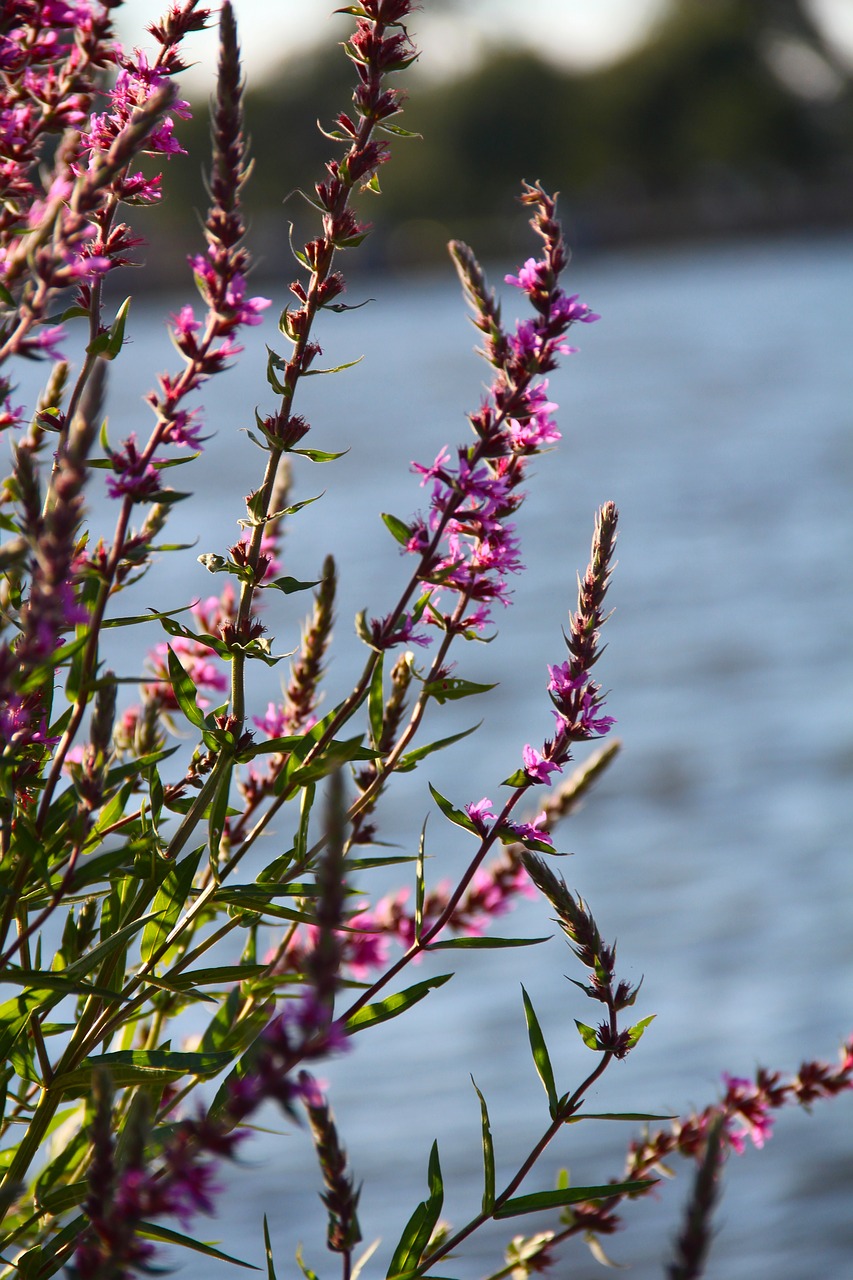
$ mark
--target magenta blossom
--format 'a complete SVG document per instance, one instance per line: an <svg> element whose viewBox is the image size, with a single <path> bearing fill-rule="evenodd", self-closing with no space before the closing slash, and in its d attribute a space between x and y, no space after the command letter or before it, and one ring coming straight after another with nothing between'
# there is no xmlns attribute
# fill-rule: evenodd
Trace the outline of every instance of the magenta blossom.
<svg viewBox="0 0 853 1280"><path fill-rule="evenodd" d="M531 782L548 784L552 773L562 773L562 765L552 760L546 760L532 745L526 744L523 751L524 770Z"/></svg>
<svg viewBox="0 0 853 1280"><path fill-rule="evenodd" d="M485 834L487 829L487 823L495 820L497 816L492 809L492 801L484 796L480 801L471 803L465 806L465 810L480 834Z"/></svg>
<svg viewBox="0 0 853 1280"><path fill-rule="evenodd" d="M547 815L543 810L531 823L525 822L517 823L513 822L507 823L508 829L512 831L520 841L529 840L537 840L553 846L553 841L549 832L543 828L547 820Z"/></svg>

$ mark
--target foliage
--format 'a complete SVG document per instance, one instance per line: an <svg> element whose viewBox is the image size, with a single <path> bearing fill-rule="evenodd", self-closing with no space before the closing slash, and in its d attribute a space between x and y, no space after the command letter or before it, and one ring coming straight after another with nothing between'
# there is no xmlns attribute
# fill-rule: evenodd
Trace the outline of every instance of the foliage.
<svg viewBox="0 0 853 1280"><path fill-rule="evenodd" d="M239 1152L265 1104L308 1122L328 1219L326 1244L349 1278L360 1239L358 1182L315 1065L441 990L452 971L416 979L410 968L423 954L536 944L485 930L531 885L546 898L583 974L574 984L600 1008L598 1025L576 1020L588 1067L568 1085L527 991L521 996L531 1055L547 1101L547 1119L518 1170L499 1183L487 1100L479 1089L484 1183L480 1211L454 1229L443 1223L444 1181L437 1145L430 1154L426 1190L389 1257L388 1277L424 1277L487 1222L547 1212L554 1228L513 1239L499 1276L542 1269L559 1243L580 1234L598 1255L624 1201L649 1194L664 1159L676 1152L698 1158L698 1174L672 1274L692 1275L705 1251L722 1155L767 1138L774 1109L840 1094L853 1083L851 1046L836 1067L807 1062L790 1081L760 1070L753 1081L729 1078L717 1104L632 1142L625 1167L605 1183L522 1192L524 1180L565 1126L589 1120L651 1123L661 1116L589 1113L585 1098L603 1072L635 1051L654 1015L634 1016L639 988L625 982L589 908L552 869L554 829L617 754L615 745L596 749L531 818L521 813L531 794L613 728L597 673L619 514L611 501L601 505L561 660L549 667L554 736L525 746L496 803L431 792L440 816L468 840L469 862L454 885L428 884L426 827L415 854L385 855L379 838L383 795L392 782L468 734L419 741L426 708L490 691L451 670L450 650L493 637L492 608L510 603L509 579L522 569L513 516L523 500L529 461L560 440L546 378L569 348L568 329L599 318L560 282L569 260L553 197L537 182L521 190L537 249L511 277L528 315L509 328L474 253L459 240L449 246L492 379L481 404L469 414L472 440L413 467L429 490L428 513L384 518L410 569L387 612L355 620L365 661L351 693L326 711L320 697L332 637L337 571L333 557L295 577L281 571L283 531L307 503L290 500L290 470L336 460L306 443L311 427L299 410L302 379L321 374L317 316L347 308L339 259L360 247L369 230L352 207L358 192L376 194L390 138L403 140L400 93L387 79L412 63L407 0L367 0L346 8L355 91L324 132L336 152L308 195L313 233L291 241L297 269L265 369L272 407L256 410L248 435L264 461L232 546L200 555L220 592L181 611L123 615L120 596L160 556L187 552L160 541L174 505L190 496L171 476L204 448L198 391L240 356L239 331L259 323L271 300L251 295L242 193L250 173L237 34L230 4L223 6L203 249L188 262L203 314L186 304L168 322L179 365L150 388L151 434L118 440L103 415L108 375L133 330L129 301L108 308L104 286L141 243L124 214L160 203L161 181L149 158L180 157L182 40L210 20L196 0L185 0L151 28L157 56L122 51L111 30L112 5L20 2L1 19L4 140L0 356L50 364L38 405L17 406L11 374L0 385L2 423L12 438L12 468L3 488L0 683L0 975L11 993L1 1005L3 1274L105 1280L149 1269L160 1241L250 1267L194 1235L196 1214L215 1212L216 1166ZM293 627L293 600L314 592L281 701L254 715L246 697L251 664L281 665L267 626ZM132 704L123 700L132 674L105 666L104 631L149 622L162 628ZM116 509L114 534L96 543L87 535L84 485L101 480ZM368 894L353 883L403 862L415 896ZM269 836L274 818L291 834L285 849ZM272 1237L263 1223L268 1275L275 1275ZM189 1018L204 1027L183 1044Z"/></svg>

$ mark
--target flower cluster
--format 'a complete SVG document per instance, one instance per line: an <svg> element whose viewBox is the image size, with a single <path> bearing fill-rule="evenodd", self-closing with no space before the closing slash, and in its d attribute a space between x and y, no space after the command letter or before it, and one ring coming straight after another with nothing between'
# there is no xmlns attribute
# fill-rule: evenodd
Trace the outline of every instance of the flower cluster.
<svg viewBox="0 0 853 1280"><path fill-rule="evenodd" d="M556 729L554 738L545 742L541 752L528 743L523 750L523 773L530 783L550 783L552 773L562 772L564 764L571 759L572 744L607 735L616 720L602 713L604 697L598 683L591 678L591 669L600 656L599 641L601 627L604 621L603 604L610 580L612 558L615 547L618 514L614 504L608 503L599 510L593 537L590 563L579 585L578 608L571 616L566 642L571 657L561 665L549 665L548 691L555 708Z"/></svg>
<svg viewBox="0 0 853 1280"><path fill-rule="evenodd" d="M192 0L174 6L165 21L150 28L160 47L152 63L142 51L126 53L112 35L111 5L91 0L43 5L23 0L0 43L0 127L4 157L0 181L3 196L0 220L0 263L9 309L0 321L0 351L53 353L62 333L51 326L35 337L31 331L45 320L52 294L73 284L78 288L77 305L88 311L102 276L128 262L127 252L141 242L128 225L116 220L121 203L152 203L160 198L160 177L131 171L134 159L142 152L170 155L180 151L169 110L186 118L189 106L174 96L171 79L184 65L178 48L187 32L203 27L209 13ZM51 134L64 134L49 167L42 163ZM103 91L97 79L106 67L118 68L113 86Z"/></svg>
<svg viewBox="0 0 853 1280"><path fill-rule="evenodd" d="M526 186L522 202L533 209L531 224L544 243L540 259L529 259L517 275L506 279L523 291L534 313L508 333L503 330L499 307L474 256L465 245L455 241L450 248L473 312L473 322L484 336L482 353L495 370L493 381L479 410L469 416L477 442L457 448L455 460L445 446L430 466L414 462L413 469L432 485L429 512L416 518L398 534L405 551L419 558L417 574L429 603L414 616L392 615L372 622L371 644L380 649L424 638L412 630L420 617L449 634L477 634L490 623L493 603L509 604L509 576L523 569L512 516L524 498L519 489L525 477L527 460L561 437L553 416L557 405L548 398L548 380L542 376L557 366L557 356L571 352L563 337L574 322L590 323L600 318L575 296L568 297L558 283L569 257L555 213L555 202L540 186Z"/></svg>
<svg viewBox="0 0 853 1280"><path fill-rule="evenodd" d="M160 374L158 391L151 391L146 399L158 418L153 440L181 447L201 448L199 409L187 410L184 400L211 377L222 372L242 349L235 337L240 328L258 325L271 300L259 296L247 297L247 276L251 258L243 242L246 230L239 197L248 173L247 146L243 127L242 86L236 28L231 4L225 4L221 12L219 74L212 130L213 158L209 187L211 202L205 224L208 253L192 255L189 260L197 288L207 310L204 321L196 318L193 308L186 304L171 319L170 331L174 344L185 362L180 375ZM147 460L150 464L153 445L149 445Z"/></svg>
<svg viewBox="0 0 853 1280"><path fill-rule="evenodd" d="M180 1121L164 1143L156 1166L145 1158L147 1136L141 1124L131 1122L125 1162L117 1161L112 1126L112 1089L105 1072L95 1074L94 1091L96 1110L92 1128L93 1159L89 1174L89 1193L85 1206L90 1225L77 1242L69 1272L77 1280L98 1280L105 1275L125 1277L140 1269L147 1270L156 1249L138 1234L142 1224L154 1218L175 1217L186 1227L199 1212L211 1214L214 1210L213 1196L222 1189L215 1180L216 1160L233 1157L247 1132L202 1116Z"/></svg>

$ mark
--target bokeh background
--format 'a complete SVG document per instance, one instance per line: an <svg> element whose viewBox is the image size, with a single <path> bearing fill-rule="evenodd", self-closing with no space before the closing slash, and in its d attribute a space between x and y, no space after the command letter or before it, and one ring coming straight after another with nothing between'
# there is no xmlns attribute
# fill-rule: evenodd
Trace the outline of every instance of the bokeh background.
<svg viewBox="0 0 853 1280"><path fill-rule="evenodd" d="M747 1076L759 1063L793 1071L804 1056L832 1057L853 1026L853 864L851 848L853 558L850 313L853 279L853 23L848 0L594 0L426 0L411 29L423 48L403 123L423 138L399 143L365 212L376 226L351 276L350 301L375 300L363 310L327 320L320 336L330 363L365 355L357 370L313 382L302 404L320 448L351 450L336 466L296 473L297 499L328 491L292 523L285 571L314 578L327 550L337 554L343 584L328 699L340 699L362 660L350 621L360 607L383 613L405 571L376 513L409 514L424 501L408 466L463 438L486 377L442 246L451 235L471 240L499 282L529 247L515 197L522 176L558 189L575 253L570 286L604 316L549 388L562 407L563 446L536 467L519 523L527 571L494 644L459 653L459 674L501 683L489 700L444 708L428 728L437 738L485 717L477 736L408 778L382 811L383 837L410 853L429 805L427 778L460 805L498 792L524 746L549 732L546 663L562 660L561 629L586 557L595 506L613 497L623 515L608 648L600 667L624 753L583 810L557 834L566 878L590 903L606 938L618 936L623 975L645 979L637 1013L659 1015L629 1063L613 1067L591 1101L593 1108L680 1113L717 1097L723 1070ZM429 1146L438 1137L455 1221L479 1205L479 1111L468 1072L490 1100L500 1171L508 1177L548 1121L524 1036L519 981L532 993L565 1089L590 1065L572 1022L589 1017L569 951L557 938L540 948L475 956L408 1018L384 1025L324 1073L358 1180L365 1238L384 1240L366 1274L377 1274L424 1187ZM348 104L349 65L339 49L349 18L329 18L326 4L237 0L250 80L248 111L257 164L248 193L259 292L286 302L288 220L310 231L294 188L310 188L328 152L314 126ZM731 1161L709 1275L727 1278L853 1276L851 1098L781 1117L769 1148ZM242 431L265 398L263 342L277 343L273 321L251 334L244 360L206 399L205 421L216 433L195 473L202 502L175 508L174 540L198 540L197 550L167 560L142 588L141 606L175 607L214 588L194 557L232 542L244 495L257 481L260 459ZM330 1274L310 1143L273 1113L221 1197L223 1217L200 1232L260 1264L260 1218L268 1213L281 1276L291 1274L297 1242L320 1275ZM204 110L180 130L191 155L169 163L166 204L144 225L161 290L175 287L196 244L186 209L203 206ZM174 364L162 319L190 296L189 279L182 293L152 294L134 312L131 353L109 395L112 434L145 429L144 393L152 370ZM688 1181L683 1177L637 1208L607 1250L639 1280L660 1276ZM550 1187L560 1166L587 1184L619 1174L629 1128L573 1125L527 1187ZM431 817L429 873L438 880L465 865L466 841ZM505 1231L488 1233L446 1272L466 1280L498 1269ZM204 35L189 85L201 105L208 98L215 39ZM505 925L521 935L548 932L545 904L525 901ZM555 1272L587 1280L600 1268L577 1243ZM280 650L294 647L300 619L287 610L269 621ZM153 16L149 0L122 9L128 40ZM183 1259L181 1274L194 1280L226 1268ZM274 672L254 691L259 712L278 691ZM124 674L140 667L144 652L123 648ZM503 286L510 321L519 298ZM109 514L92 494L94 522Z"/></svg>

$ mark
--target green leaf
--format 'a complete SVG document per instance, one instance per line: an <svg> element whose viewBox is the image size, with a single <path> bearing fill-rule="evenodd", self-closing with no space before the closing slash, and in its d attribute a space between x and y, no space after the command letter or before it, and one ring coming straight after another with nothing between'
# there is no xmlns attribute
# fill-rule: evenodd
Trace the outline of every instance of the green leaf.
<svg viewBox="0 0 853 1280"><path fill-rule="evenodd" d="M306 370L302 370L302 376L321 376L341 372L356 366L362 362L365 357L362 356L352 361L346 362L334 367L319 369L310 368ZM352 238L346 242L341 242L339 247L343 247L344 243L348 244L352 243Z"/></svg>
<svg viewBox="0 0 853 1280"><path fill-rule="evenodd" d="M378 654L372 674L368 699L368 716L370 728L370 737L373 746L378 749L381 741L384 719L383 662L383 654Z"/></svg>
<svg viewBox="0 0 853 1280"><path fill-rule="evenodd" d="M266 581L260 584L264 590L273 589L277 590L287 595L302 591L309 590L319 585L319 580L313 581L301 581L289 576L284 576L271 581Z"/></svg>
<svg viewBox="0 0 853 1280"><path fill-rule="evenodd" d="M303 787L307 782L322 778L335 771L341 764L356 761L373 761L377 754L374 749L363 746L363 733L348 740L333 740L326 745L320 757L308 765L296 768L286 779L286 784ZM276 785L277 795L281 793Z"/></svg>
<svg viewBox="0 0 853 1280"><path fill-rule="evenodd" d="M271 894L266 892L267 885L244 885L242 886L226 886L218 889L212 894L211 903L223 903L233 908L239 913L258 913L285 920L309 924L316 924L316 914L272 904L270 899L282 891L277 889Z"/></svg>
<svg viewBox="0 0 853 1280"><path fill-rule="evenodd" d="M349 449L344 450L337 452L329 452L316 449L292 449L287 452L296 455L303 456L314 463L321 464L338 459L348 453Z"/></svg>
<svg viewBox="0 0 853 1280"><path fill-rule="evenodd" d="M347 1021L346 1030L348 1034L390 1019L404 1012L425 997L431 990L439 988L452 978L452 973L437 976L415 984L401 992L389 996L379 1002L370 1004L359 1010Z"/></svg>
<svg viewBox="0 0 853 1280"><path fill-rule="evenodd" d="M229 810L229 793L234 764L229 763L220 781L210 806L208 817L208 835L209 865L211 873L217 882L220 878L219 871L222 838Z"/></svg>
<svg viewBox="0 0 853 1280"><path fill-rule="evenodd" d="M213 986L222 987L256 978L267 972L267 966L262 964L255 965L227 965L183 972L173 976L169 973L165 976L177 990L203 986Z"/></svg>
<svg viewBox="0 0 853 1280"><path fill-rule="evenodd" d="M398 137L407 138L420 138L424 135L409 131L399 126L387 122L383 122L377 126L381 130Z"/></svg>
<svg viewBox="0 0 853 1280"><path fill-rule="evenodd" d="M494 1211L493 1218L500 1219L523 1215L544 1210L551 1210L582 1202L600 1200L644 1191L656 1183L656 1179L637 1180L600 1186L578 1187L535 1193L510 1199Z"/></svg>
<svg viewBox="0 0 853 1280"><path fill-rule="evenodd" d="M188 899L192 882L198 867L204 846L200 846L180 862L171 866L154 899L152 909L156 918L149 921L144 930L141 941L141 960L145 965L159 949L176 923Z"/></svg>
<svg viewBox="0 0 853 1280"><path fill-rule="evenodd" d="M263 1225L265 1252L267 1266L268 1280L277 1280L272 1249L268 1225L267 1215L264 1213Z"/></svg>
<svg viewBox="0 0 853 1280"><path fill-rule="evenodd" d="M611 1121L618 1121L643 1122L672 1120L677 1118L675 1114L666 1115L634 1112L624 1113L585 1113L574 1113L565 1123L574 1123L587 1119Z"/></svg>
<svg viewBox="0 0 853 1280"><path fill-rule="evenodd" d="M484 1097L472 1077L472 1083L480 1102L481 1112L484 1176L484 1189L482 1201L482 1213L490 1215L493 1211L495 1199L495 1162L493 1142L487 1105Z"/></svg>
<svg viewBox="0 0 853 1280"><path fill-rule="evenodd" d="M188 721L199 729L204 728L204 716L197 703L196 696L196 686L174 652L171 646L167 646L169 673L173 691L181 710Z"/></svg>
<svg viewBox="0 0 853 1280"><path fill-rule="evenodd" d="M458 678L445 677L439 680L428 682L424 685L424 693L441 704L451 700L457 700L489 691L497 686L493 683L489 684L477 683Z"/></svg>
<svg viewBox="0 0 853 1280"><path fill-rule="evenodd" d="M65 973L67 977L76 976L90 972L111 954L122 946L149 921L153 919L156 913L152 912L146 914L106 937L102 941L71 964L66 967Z"/></svg>
<svg viewBox="0 0 853 1280"><path fill-rule="evenodd" d="M496 949L536 945L550 940L550 936L527 938L502 938L490 936L464 936L442 940L437 942L428 944L424 949L429 951L467 949L480 950Z"/></svg>
<svg viewBox="0 0 853 1280"><path fill-rule="evenodd" d="M247 1015L244 995L236 986L228 995L206 1030L199 1046L201 1051L225 1053L232 1061L253 1043L270 1021L270 1008L264 1001L256 1002Z"/></svg>
<svg viewBox="0 0 853 1280"><path fill-rule="evenodd" d="M134 1065L130 1063L116 1063L110 1066L110 1076L115 1089L152 1085L161 1085L175 1082L187 1075L196 1073L177 1067ZM99 1058L88 1059L79 1068L55 1077L51 1083L51 1089L61 1094L84 1099L90 1095L92 1086L92 1070L100 1061L113 1055L104 1055ZM220 1055L222 1061L215 1071L206 1074L216 1074L231 1062L231 1054ZM178 1057L192 1055L174 1055Z"/></svg>
<svg viewBox="0 0 853 1280"><path fill-rule="evenodd" d="M551 1063L545 1040L534 1009L525 988L522 986L523 1001L531 1051L537 1071L545 1089L552 1118L556 1118L558 1106L558 1097Z"/></svg>
<svg viewBox="0 0 853 1280"><path fill-rule="evenodd" d="M16 1041L28 1024L33 1012L42 1002L40 992L30 989L7 1001L0 1008L0 1062L5 1062L10 1055Z"/></svg>
<svg viewBox="0 0 853 1280"><path fill-rule="evenodd" d="M419 942L421 937L425 896L425 873L424 869L425 847L425 837L428 815L424 820L420 835L418 852L416 864L416 890L415 913L415 939Z"/></svg>
<svg viewBox="0 0 853 1280"><path fill-rule="evenodd" d="M438 1221L443 1204L444 1192L437 1143L434 1142L431 1150L428 1169L429 1198L418 1205L405 1227L391 1261L387 1275L391 1277L404 1275L416 1269Z"/></svg>
<svg viewBox="0 0 853 1280"><path fill-rule="evenodd" d="M657 1015L652 1014L642 1020L629 1029L628 1040L629 1048L633 1048Z"/></svg>
<svg viewBox="0 0 853 1280"><path fill-rule="evenodd" d="M98 1066L107 1066L111 1072L124 1066L145 1069L166 1070L204 1078L214 1076L230 1064L232 1055L226 1052L187 1052L167 1050L122 1050L103 1054L83 1060L89 1071Z"/></svg>
<svg viewBox="0 0 853 1280"><path fill-rule="evenodd" d="M253 745L243 754L246 760L258 755L267 754L285 754L291 752L301 745L306 744L306 735L290 735L268 739ZM304 755L312 744L308 743Z"/></svg>
<svg viewBox="0 0 853 1280"><path fill-rule="evenodd" d="M88 1179L78 1181L59 1186L45 1193L39 1188L38 1205L41 1215L48 1215L57 1216L79 1206L86 1198L90 1190L90 1185Z"/></svg>
<svg viewBox="0 0 853 1280"><path fill-rule="evenodd" d="M575 1019L575 1023L583 1041L587 1047L595 1051L601 1051L601 1047L598 1042L598 1034L596 1029Z"/></svg>
<svg viewBox="0 0 853 1280"><path fill-rule="evenodd" d="M86 353L90 355L99 355L103 358L111 361L118 355L123 344L126 321L132 299L128 296L120 306L109 332L101 333L86 347Z"/></svg>
<svg viewBox="0 0 853 1280"><path fill-rule="evenodd" d="M228 1262L246 1269L260 1270L260 1268L223 1252L211 1245L197 1241L161 1224L142 1221L138 1227L138 1233L145 1238L178 1245L193 1251L215 1259Z"/></svg>
<svg viewBox="0 0 853 1280"><path fill-rule="evenodd" d="M96 996L101 999L114 1002L122 1000L120 993L109 989L68 978L66 974L49 971L23 970L8 968L3 973L3 983L17 984L36 991L55 991L67 995Z"/></svg>
<svg viewBox="0 0 853 1280"><path fill-rule="evenodd" d="M381 515L382 520L397 542L404 546L407 545L412 536L412 527L398 518L388 513L383 512Z"/></svg>
<svg viewBox="0 0 853 1280"><path fill-rule="evenodd" d="M482 725L482 721L468 729L429 744L421 746L405 754L400 760L394 771L400 773L411 771L419 761L431 754L465 738L477 730Z"/></svg>
<svg viewBox="0 0 853 1280"><path fill-rule="evenodd" d="M428 784L433 798L443 814L451 822L476 835L480 835L474 823L467 813L454 807L432 784Z"/></svg>

